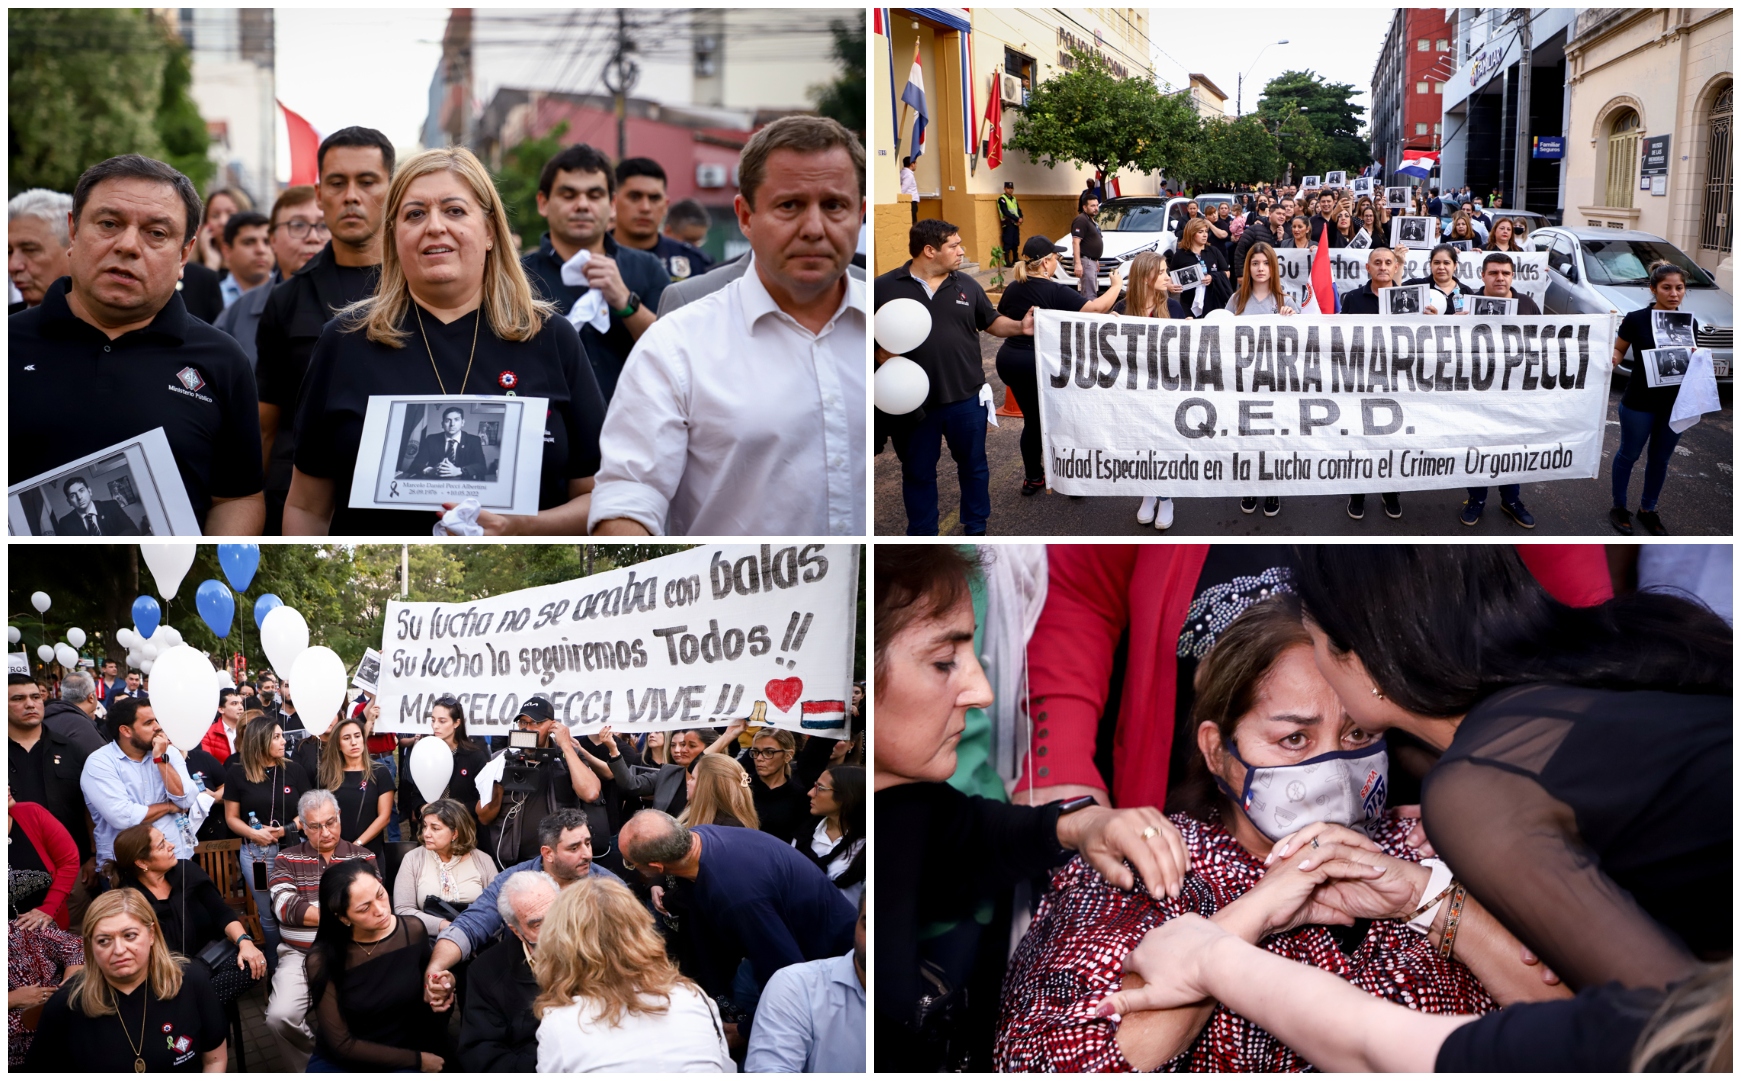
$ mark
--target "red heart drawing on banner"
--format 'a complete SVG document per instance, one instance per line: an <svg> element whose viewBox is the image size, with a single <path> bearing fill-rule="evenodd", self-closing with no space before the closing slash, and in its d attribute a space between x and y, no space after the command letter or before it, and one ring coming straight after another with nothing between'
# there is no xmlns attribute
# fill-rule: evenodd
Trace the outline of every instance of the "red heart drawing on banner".
<svg viewBox="0 0 1741 1081"><path fill-rule="evenodd" d="M789 711L798 700L802 692L803 684L799 677L789 677L781 680L770 680L765 687L765 692L769 700L782 712Z"/></svg>

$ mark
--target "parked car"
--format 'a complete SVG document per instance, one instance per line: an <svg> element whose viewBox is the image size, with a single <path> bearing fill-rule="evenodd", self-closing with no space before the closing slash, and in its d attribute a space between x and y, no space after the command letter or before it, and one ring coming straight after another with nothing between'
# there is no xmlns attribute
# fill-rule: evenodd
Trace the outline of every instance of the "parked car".
<svg viewBox="0 0 1741 1081"><path fill-rule="evenodd" d="M1204 213L1223 203L1238 206L1238 197L1230 194L1213 193L1192 197L1142 196L1112 198L1103 202L1096 218L1103 233L1103 251L1100 261L1099 288L1108 285L1112 268L1124 266L1140 252L1152 250L1164 253L1175 249L1178 239L1173 227L1185 215L1187 203L1195 201ZM1055 280L1074 285L1079 279L1072 254L1071 238L1065 234L1054 247L1060 254L1060 265Z"/></svg>
<svg viewBox="0 0 1741 1081"><path fill-rule="evenodd" d="M1732 377L1733 296L1719 288L1711 276L1682 251L1661 237L1639 231L1569 226L1549 226L1529 234L1527 249L1548 252L1548 286L1543 307L1546 314L1624 314L1650 305L1649 267L1664 259L1684 269L1688 288L1680 309L1693 313L1696 345L1712 350L1714 372L1720 381ZM1630 359L1615 374L1630 375Z"/></svg>

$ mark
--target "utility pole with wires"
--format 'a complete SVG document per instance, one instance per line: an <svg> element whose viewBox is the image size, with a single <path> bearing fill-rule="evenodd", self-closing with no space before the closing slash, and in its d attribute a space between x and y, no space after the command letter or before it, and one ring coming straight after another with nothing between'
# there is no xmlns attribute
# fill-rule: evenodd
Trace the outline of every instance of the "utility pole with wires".
<svg viewBox="0 0 1741 1081"><path fill-rule="evenodd" d="M1516 147L1514 155L1514 193L1511 204L1513 209L1525 210L1530 155L1532 150L1529 131L1530 125L1531 69L1532 59L1531 8L1515 9L1512 17L1518 20L1519 48L1519 80L1516 111Z"/></svg>
<svg viewBox="0 0 1741 1081"><path fill-rule="evenodd" d="M603 75L604 85L614 94L617 129L617 158L619 162L627 157L627 98L639 77L639 67L628 55L636 49L628 38L626 10L618 8L617 13L617 25L614 50Z"/></svg>

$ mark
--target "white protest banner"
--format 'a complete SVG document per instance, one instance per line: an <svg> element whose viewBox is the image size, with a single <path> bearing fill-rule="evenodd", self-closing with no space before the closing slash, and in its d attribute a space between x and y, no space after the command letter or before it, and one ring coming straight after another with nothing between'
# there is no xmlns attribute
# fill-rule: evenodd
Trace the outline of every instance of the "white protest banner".
<svg viewBox="0 0 1741 1081"><path fill-rule="evenodd" d="M1036 337L1047 484L1062 494L1194 497L1395 491L1595 477L1600 461L1616 324L1614 316L1259 316L1226 321L1153 320L1036 310Z"/></svg>
<svg viewBox="0 0 1741 1081"><path fill-rule="evenodd" d="M523 702L536 694L549 697L558 720L586 734L608 724L618 733L726 725L736 719L844 739L855 651L859 546L830 544L776 545L708 545L576 580L465 602L388 601L379 672L380 732L428 732L428 708L442 694L454 694L464 705L469 732L488 734L510 730Z"/></svg>
<svg viewBox="0 0 1741 1081"><path fill-rule="evenodd" d="M1508 252L1515 266L1512 289L1515 295L1530 297L1540 308L1544 304L1547 288L1547 252ZM1367 281L1366 260L1370 251L1362 249L1343 248L1330 251L1330 268L1333 281L1339 295L1358 288ZM1294 295L1310 280L1310 262L1314 249L1290 249L1277 249L1283 285ZM1483 288L1482 265L1488 252L1477 250L1459 253L1457 276L1460 283L1478 291ZM1430 277L1430 250L1411 250L1406 253L1399 281L1420 277Z"/></svg>

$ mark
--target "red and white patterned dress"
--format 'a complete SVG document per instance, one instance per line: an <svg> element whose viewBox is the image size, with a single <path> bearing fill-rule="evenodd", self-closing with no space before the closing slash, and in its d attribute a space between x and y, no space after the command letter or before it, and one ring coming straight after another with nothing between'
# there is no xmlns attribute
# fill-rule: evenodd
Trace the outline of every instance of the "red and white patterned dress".
<svg viewBox="0 0 1741 1081"><path fill-rule="evenodd" d="M60 986L68 968L85 964L82 938L53 926L26 930L15 920L9 924L8 943L8 991L27 986ZM24 1028L22 1022L24 1010L8 1011L9 1063L11 1069L18 1070L30 1045L34 1033Z"/></svg>
<svg viewBox="0 0 1741 1081"><path fill-rule="evenodd" d="M1177 814L1169 817L1183 837L1192 864L1179 899L1155 901L1141 888L1127 892L1113 887L1078 856L1056 873L1034 921L1012 959L1004 986L994 1065L1001 1071L1103 1072L1135 1070L1118 1048L1114 1022L1093 1016L1099 1001L1120 986L1123 962L1147 931L1184 912L1209 917L1256 885L1266 869L1220 825ZM1483 1014L1497 1007L1477 979L1460 961L1442 961L1425 937L1399 921L1375 921L1352 956L1344 954L1327 928L1314 925L1265 939L1260 945L1274 954L1332 972L1372 995L1432 1014ZM1261 1027L1218 1004L1194 1042L1161 1069L1194 1072L1267 1072L1311 1070L1308 1063ZM1417 862L1421 855L1405 843L1410 823L1389 812L1373 838L1389 855Z"/></svg>

